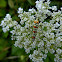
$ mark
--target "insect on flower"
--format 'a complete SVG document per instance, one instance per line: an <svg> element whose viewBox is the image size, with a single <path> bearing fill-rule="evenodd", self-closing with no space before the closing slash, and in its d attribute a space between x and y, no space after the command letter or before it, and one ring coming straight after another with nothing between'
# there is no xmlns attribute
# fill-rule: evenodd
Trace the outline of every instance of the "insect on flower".
<svg viewBox="0 0 62 62"><path fill-rule="evenodd" d="M34 41L36 36L38 27L39 21L34 20L36 21L34 21L35 25L33 27L33 32L32 41Z"/></svg>

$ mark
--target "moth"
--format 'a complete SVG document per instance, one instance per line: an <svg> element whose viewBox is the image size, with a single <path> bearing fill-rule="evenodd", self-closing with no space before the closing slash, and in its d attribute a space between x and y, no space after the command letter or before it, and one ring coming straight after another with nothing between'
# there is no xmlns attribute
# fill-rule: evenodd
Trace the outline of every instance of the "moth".
<svg viewBox="0 0 62 62"><path fill-rule="evenodd" d="M34 22L33 31L32 41L34 41L36 36L39 23L40 22L35 20Z"/></svg>

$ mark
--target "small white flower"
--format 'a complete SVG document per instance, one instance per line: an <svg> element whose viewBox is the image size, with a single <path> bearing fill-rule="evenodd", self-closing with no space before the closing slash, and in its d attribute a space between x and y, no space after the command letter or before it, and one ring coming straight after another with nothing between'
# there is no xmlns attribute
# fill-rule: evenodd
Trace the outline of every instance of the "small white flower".
<svg viewBox="0 0 62 62"><path fill-rule="evenodd" d="M19 8L18 9L18 13L23 13L23 9L21 7Z"/></svg>
<svg viewBox="0 0 62 62"><path fill-rule="evenodd" d="M56 27L56 28L60 26L60 23L59 25L57 21L55 25L54 23L54 27Z"/></svg>
<svg viewBox="0 0 62 62"><path fill-rule="evenodd" d="M62 10L62 6L60 9Z"/></svg>
<svg viewBox="0 0 62 62"><path fill-rule="evenodd" d="M60 53L61 55L62 51L61 49L57 49L56 51L59 55Z"/></svg>
<svg viewBox="0 0 62 62"><path fill-rule="evenodd" d="M56 11L57 10L57 6L52 6L52 10Z"/></svg>
<svg viewBox="0 0 62 62"><path fill-rule="evenodd" d="M37 11L33 8L28 10L30 11L28 12L34 13Z"/></svg>
<svg viewBox="0 0 62 62"><path fill-rule="evenodd" d="M11 17L10 14L6 14L6 18L8 18L10 20Z"/></svg>

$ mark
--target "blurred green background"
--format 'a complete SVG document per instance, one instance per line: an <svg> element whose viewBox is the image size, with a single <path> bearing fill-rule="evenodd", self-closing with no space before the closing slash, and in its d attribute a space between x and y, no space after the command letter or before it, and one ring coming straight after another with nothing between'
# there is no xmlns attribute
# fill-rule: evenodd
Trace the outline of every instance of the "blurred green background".
<svg viewBox="0 0 62 62"><path fill-rule="evenodd" d="M3 33L3 31L2 31L2 27L0 27L0 62L33 62L29 59L28 54L26 54L24 49L20 49L20 48L14 46L15 41L11 41L10 35L11 36L9 32L6 33ZM9 13L12 17L13 20L20 21L20 19L17 16L18 16L17 11L19 7L22 7L25 11L28 11L29 8L35 7L35 2L36 0L0 0L0 24L2 19L2 21L6 14ZM62 4L62 0L51 0L51 3L50 6L55 5L58 7L59 10ZM53 62L53 58L55 57L52 55L51 54L48 54L48 56L47 59L45 60L45 62L50 62L49 60L51 60L51 62ZM50 57L49 56L50 56ZM49 58L48 58L49 57Z"/></svg>

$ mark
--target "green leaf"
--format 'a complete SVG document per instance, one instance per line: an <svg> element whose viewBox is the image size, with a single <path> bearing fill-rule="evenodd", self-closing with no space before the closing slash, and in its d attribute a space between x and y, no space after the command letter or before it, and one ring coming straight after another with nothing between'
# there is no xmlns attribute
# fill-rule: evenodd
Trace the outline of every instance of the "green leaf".
<svg viewBox="0 0 62 62"><path fill-rule="evenodd" d="M54 56L55 58L54 54L51 54L50 52L47 54L50 62L54 62Z"/></svg>
<svg viewBox="0 0 62 62"><path fill-rule="evenodd" d="M4 0L0 0L0 7L6 7L6 1Z"/></svg>
<svg viewBox="0 0 62 62"><path fill-rule="evenodd" d="M2 29L0 29L0 34L2 31Z"/></svg>
<svg viewBox="0 0 62 62"><path fill-rule="evenodd" d="M3 32L3 37L6 38L7 38L8 34L8 32L4 33Z"/></svg>
<svg viewBox="0 0 62 62"><path fill-rule="evenodd" d="M19 18L17 16L13 16L12 19L13 20L17 20Z"/></svg>
<svg viewBox="0 0 62 62"><path fill-rule="evenodd" d="M1 61L4 57L5 59L6 54L7 56L8 51L3 51L5 52L1 52L0 55L0 59Z"/></svg>
<svg viewBox="0 0 62 62"><path fill-rule="evenodd" d="M61 4L62 1L51 1L50 6L57 6L58 10L61 6L62 8L62 2Z"/></svg>
<svg viewBox="0 0 62 62"><path fill-rule="evenodd" d="M45 62L49 62L49 58L48 57L43 61Z"/></svg>
<svg viewBox="0 0 62 62"><path fill-rule="evenodd" d="M12 46L12 55L16 55L21 56L22 55L26 55L25 51L23 50L25 49L21 49L18 47Z"/></svg>
<svg viewBox="0 0 62 62"><path fill-rule="evenodd" d="M8 43L7 42L5 39L1 38L0 39L0 51L6 47Z"/></svg>
<svg viewBox="0 0 62 62"><path fill-rule="evenodd" d="M36 1L32 0L26 0L32 5L36 4L34 2Z"/></svg>
<svg viewBox="0 0 62 62"><path fill-rule="evenodd" d="M0 9L0 17L4 16L6 12L4 9Z"/></svg>
<svg viewBox="0 0 62 62"><path fill-rule="evenodd" d="M0 60L4 59L6 56L8 52L7 45L8 43L4 40L6 39L0 38Z"/></svg>
<svg viewBox="0 0 62 62"><path fill-rule="evenodd" d="M14 4L13 0L8 0L8 4L10 8L14 8Z"/></svg>
<svg viewBox="0 0 62 62"><path fill-rule="evenodd" d="M46 31L47 31L47 27L44 27L43 30Z"/></svg>

